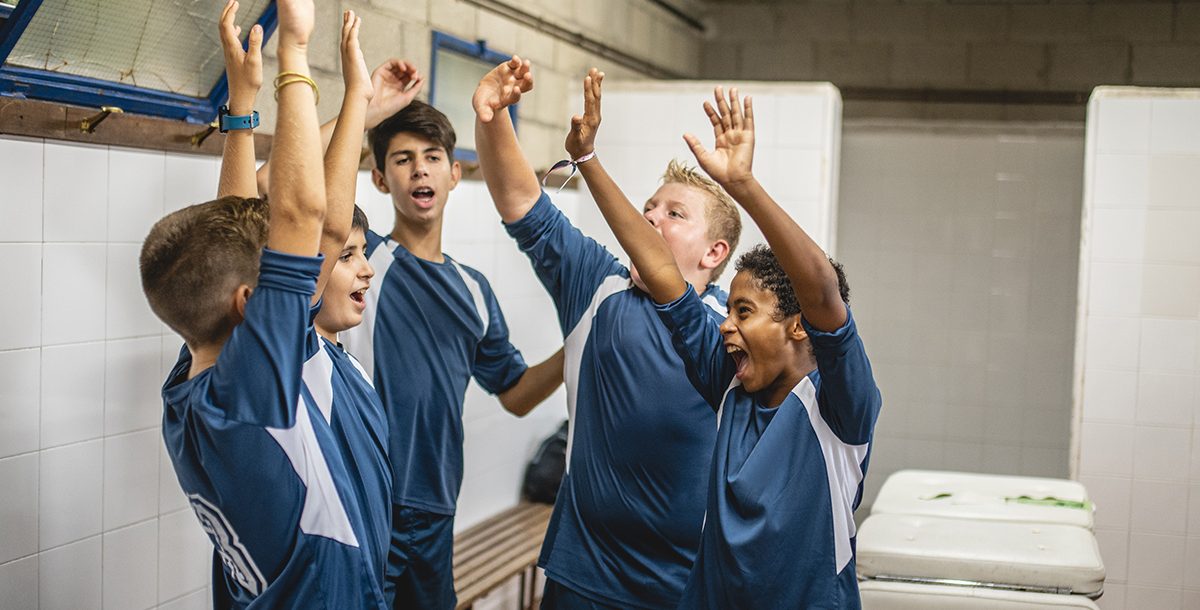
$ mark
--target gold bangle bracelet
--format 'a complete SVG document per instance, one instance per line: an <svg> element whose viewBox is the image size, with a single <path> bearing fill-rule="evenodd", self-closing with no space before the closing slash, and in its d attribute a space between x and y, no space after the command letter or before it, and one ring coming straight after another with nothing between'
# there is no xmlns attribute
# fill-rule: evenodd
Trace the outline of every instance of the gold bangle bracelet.
<svg viewBox="0 0 1200 610"><path fill-rule="evenodd" d="M311 87L314 93L315 101L319 104L320 95L319 88L313 79L305 75L295 72L281 72L274 78L275 99L278 100L280 89L288 85L296 83L306 83Z"/></svg>

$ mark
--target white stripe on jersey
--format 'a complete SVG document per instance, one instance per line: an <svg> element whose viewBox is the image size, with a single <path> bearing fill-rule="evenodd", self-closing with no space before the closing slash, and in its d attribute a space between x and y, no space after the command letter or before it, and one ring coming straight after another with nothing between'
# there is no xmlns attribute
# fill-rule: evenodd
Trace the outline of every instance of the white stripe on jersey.
<svg viewBox="0 0 1200 610"><path fill-rule="evenodd" d="M490 322L490 318L484 297L481 284L468 274L458 262L450 259L451 262L463 281L474 302L476 310L483 324L483 332L486 336Z"/></svg>
<svg viewBox="0 0 1200 610"><path fill-rule="evenodd" d="M375 273L374 278L364 296L365 309L360 324L339 334L339 339L346 347L346 351L357 356L369 379L373 378L374 360L373 344L375 323L381 293L388 270L395 260L394 249L399 244L392 244L385 240L371 254L369 261Z"/></svg>
<svg viewBox="0 0 1200 610"><path fill-rule="evenodd" d="M810 423L818 439L826 467L832 512L833 530L836 558L836 573L840 573L852 557L850 540L856 533L852 507L855 496L864 476L861 465L866 456L869 444L851 445L843 442L836 436L820 413L821 406L816 402L816 389L810 378L806 376L791 392L801 400L809 416Z"/></svg>
<svg viewBox="0 0 1200 610"><path fill-rule="evenodd" d="M715 312L721 316L727 316L727 311L720 303L715 293L711 293L703 298L702 302Z"/></svg>
<svg viewBox="0 0 1200 610"><path fill-rule="evenodd" d="M332 386L333 364L332 360L326 351L323 340L318 337L318 351L304 363L302 371L302 379L315 401L327 424L331 422L332 412L333 390Z"/></svg>
<svg viewBox="0 0 1200 610"><path fill-rule="evenodd" d="M286 429L266 427L266 431L275 439L287 456L297 474L306 487L305 498L300 520L300 529L306 534L322 536L355 547L359 545L316 436L303 396L298 397L294 426Z"/></svg>
<svg viewBox="0 0 1200 610"><path fill-rule="evenodd" d="M590 304L574 327L564 340L564 381L567 391L568 423L568 437L565 457L566 471L569 472L575 427L575 413L582 356L593 326L592 322L602 302L612 295L622 292L630 287L630 279L619 275L607 276L594 293Z"/></svg>

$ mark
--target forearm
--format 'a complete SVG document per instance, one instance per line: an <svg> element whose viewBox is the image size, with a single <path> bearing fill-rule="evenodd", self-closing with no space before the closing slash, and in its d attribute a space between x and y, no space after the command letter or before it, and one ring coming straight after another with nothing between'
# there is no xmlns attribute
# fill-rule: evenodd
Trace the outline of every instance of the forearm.
<svg viewBox="0 0 1200 610"><path fill-rule="evenodd" d="M541 188L536 174L526 157L517 139L514 127L507 109L500 109L489 123L484 123L477 118L475 127L477 152L482 173L492 199L503 221L509 223L518 221L531 209L541 195Z"/></svg>
<svg viewBox="0 0 1200 610"><path fill-rule="evenodd" d="M257 192L261 197L269 193L271 159L268 159L257 171L255 176ZM335 117L320 127L320 133L322 145L322 150L327 150L330 145L339 118Z"/></svg>
<svg viewBox="0 0 1200 610"><path fill-rule="evenodd" d="M802 309L811 322L828 314L836 318L839 311L844 316L836 275L825 252L765 190L756 179L752 178L746 182L726 187L727 191L746 211L762 232L784 271L788 276ZM840 326L841 320L835 320L836 326Z"/></svg>
<svg viewBox="0 0 1200 610"><path fill-rule="evenodd" d="M545 361L527 369L515 386L499 395L502 406L511 413L519 417L526 415L535 407L553 394L563 381L564 353L561 347L557 352Z"/></svg>
<svg viewBox="0 0 1200 610"><path fill-rule="evenodd" d="M325 211L325 188L314 92L307 84L300 82L287 85L278 90L278 118L273 143L273 161L270 173L275 192L272 197L273 210L286 214L295 213L315 214L323 219ZM280 71L310 76L306 51L286 48L282 44L278 54Z"/></svg>
<svg viewBox="0 0 1200 610"><path fill-rule="evenodd" d="M254 170L256 161L253 131L248 129L230 130L225 136L222 157L217 197L235 196L245 198L257 197L259 193ZM231 108L231 113L236 114Z"/></svg>
<svg viewBox="0 0 1200 610"><path fill-rule="evenodd" d="M255 147L252 129L236 129L225 134L217 197L234 196L246 198L258 197L258 190L255 179ZM237 116L252 115L257 90L234 89L231 93L228 105L230 115Z"/></svg>
<svg viewBox="0 0 1200 610"><path fill-rule="evenodd" d="M347 92L338 118L328 123L330 136L326 143L324 162L327 209L324 233L329 240L336 243L336 249L340 252L349 236L356 196L357 175L362 146L362 137L366 104L366 99L360 95ZM325 125L321 132L324 139Z"/></svg>
<svg viewBox="0 0 1200 610"><path fill-rule="evenodd" d="M668 303L677 299L686 291L687 285L668 246L661 236L632 205L604 168L599 158L596 157L579 165L579 169L599 209L624 250L629 254L633 263L655 302Z"/></svg>

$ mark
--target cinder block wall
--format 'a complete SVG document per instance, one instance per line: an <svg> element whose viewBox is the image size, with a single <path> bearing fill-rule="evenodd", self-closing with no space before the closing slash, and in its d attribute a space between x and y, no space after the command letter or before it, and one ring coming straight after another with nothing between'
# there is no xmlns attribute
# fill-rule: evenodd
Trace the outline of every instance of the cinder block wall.
<svg viewBox="0 0 1200 610"><path fill-rule="evenodd" d="M320 115L323 121L336 115L343 91L338 46L342 10L354 10L364 18L360 38L368 65L372 68L391 56L414 62L428 79L434 30L466 40L485 40L489 49L530 59L534 63L536 93L521 109L520 140L537 168L548 165L563 156L562 145L571 114L582 102L567 94L570 84L583 77L589 67L598 66L613 80L647 78L641 73L581 50L577 46L462 0L335 0L317 2L317 33L310 45L310 62L321 91ZM673 15L645 0L544 0L504 2L539 17L549 24L577 32L681 76L694 77L699 71L701 34ZM273 105L268 85L261 93L258 106L269 129L274 129ZM264 74L275 74L274 43L267 44ZM700 14L696 1L677 2L689 14ZM460 131L474 129L471 125L455 127ZM428 99L428 80L421 98Z"/></svg>
<svg viewBox="0 0 1200 610"><path fill-rule="evenodd" d="M827 80L840 87L933 88L979 90L1087 91L1098 85L1194 86L1200 83L1200 4L1190 2L1118 0L1047 0L1040 2L925 0L845 0L836 2L803 0L770 4L713 3L706 14L713 39L702 47L701 77L714 79L731 78L802 81ZM1076 104L1064 106L861 101L847 94L844 114L849 118L868 116L957 119L1083 120L1086 95Z"/></svg>

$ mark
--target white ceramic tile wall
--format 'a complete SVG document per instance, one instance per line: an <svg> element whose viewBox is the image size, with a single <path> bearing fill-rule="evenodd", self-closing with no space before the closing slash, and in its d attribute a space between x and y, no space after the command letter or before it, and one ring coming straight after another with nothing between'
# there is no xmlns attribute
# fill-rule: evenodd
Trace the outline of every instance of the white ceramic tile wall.
<svg viewBox="0 0 1200 610"><path fill-rule="evenodd" d="M1098 510L1096 532L1109 573L1105 596L1098 602L1104 610L1153 608L1166 610L1200 607L1200 409L1200 240L1200 197L1196 188L1200 173L1200 90L1101 88L1094 92L1088 108L1087 159L1080 265L1075 407L1077 434L1074 471L1095 495Z"/></svg>
<svg viewBox="0 0 1200 610"><path fill-rule="evenodd" d="M0 229L0 254L10 263L0 275L7 292L24 296L0 302L0 484L6 491L0 497L0 606L7 608L155 608L160 602L182 608L198 599L207 604L210 548L192 513L184 509L173 473L160 464L162 361L174 361L179 341L154 318L142 296L136 263L141 241L171 200L173 207L210 198L215 191L217 159L65 143L0 136L0 181L4 186L5 223ZM180 187L165 193L168 174ZM165 555L169 568L158 569Z"/></svg>
<svg viewBox="0 0 1200 610"><path fill-rule="evenodd" d="M6 608L142 608L209 608L209 545L179 491L174 472L161 447L159 389L165 369L174 362L181 342L154 319L142 296L136 266L141 239L162 213L213 197L219 162L211 158L0 137L0 179L16 204L0 233L0 252L10 263L0 280L15 293L35 297L0 301L0 485L10 492L0 496L0 575ZM500 223L481 182L463 182L453 196L447 214L445 251L488 274L510 321L514 341L531 363L548 357L562 342L556 327L534 322L553 318L552 303ZM567 416L562 391L524 420L507 415L494 398L472 385L466 408L466 475L456 527L463 529L517 502L525 463L543 439ZM390 199L375 192L365 171L360 177L360 200L377 230L391 229ZM569 189L557 201L571 214L580 207Z"/></svg>
<svg viewBox="0 0 1200 610"><path fill-rule="evenodd" d="M1052 476L1068 475L1076 263L1083 168L1083 135L1079 129L1053 126L959 125L920 123L860 123L844 126L838 229L839 257L846 267L854 310L885 400L863 503L868 507L886 476L904 467ZM1108 449L1114 466L1131 467L1115 448ZM1136 378L1126 378L1126 395L1134 395Z"/></svg>

